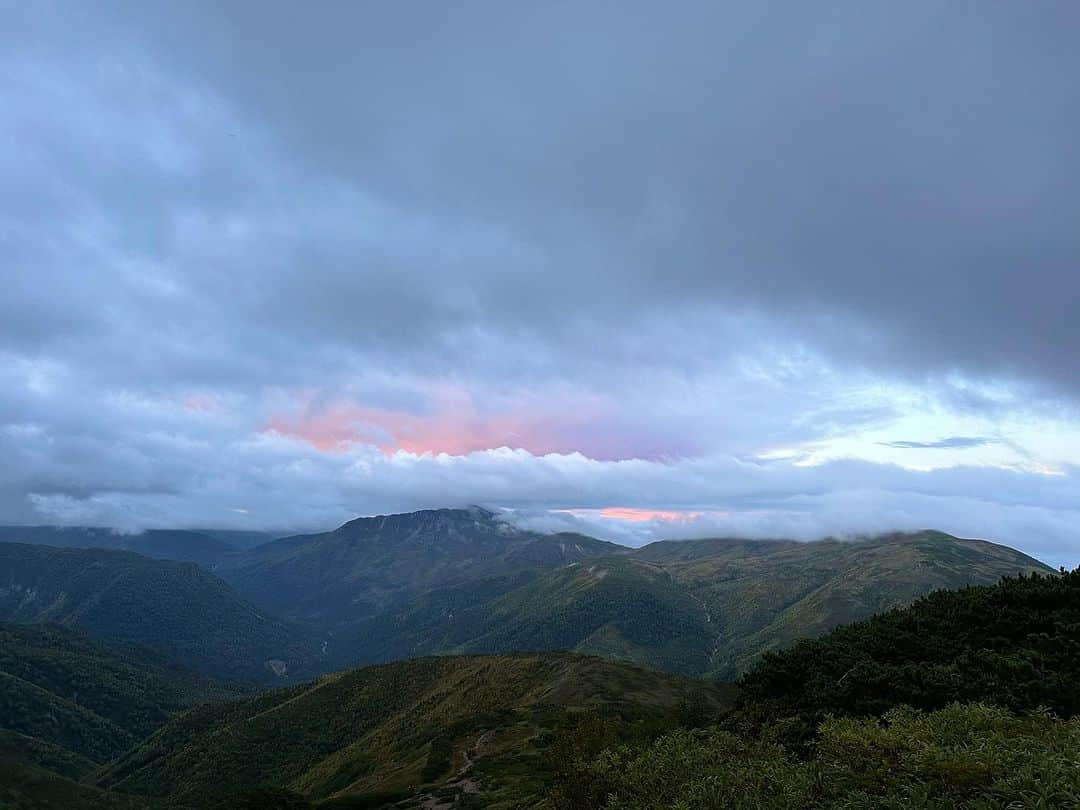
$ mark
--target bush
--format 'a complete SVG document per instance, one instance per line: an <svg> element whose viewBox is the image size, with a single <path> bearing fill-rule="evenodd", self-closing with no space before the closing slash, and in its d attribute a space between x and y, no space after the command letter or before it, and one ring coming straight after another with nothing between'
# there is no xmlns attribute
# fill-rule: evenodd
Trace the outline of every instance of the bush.
<svg viewBox="0 0 1080 810"><path fill-rule="evenodd" d="M951 706L929 714L905 707L892 710L883 719L831 718L822 723L813 756L804 760L766 738L748 741L721 729L672 732L643 747L615 746L578 763L574 778L560 780L555 797L558 807L651 810L662 808L761 810L768 808L892 808L939 807L980 809L1015 807L1074 807L1080 803L1080 720L1062 721L1042 712L1018 717L1001 708L974 704Z"/></svg>

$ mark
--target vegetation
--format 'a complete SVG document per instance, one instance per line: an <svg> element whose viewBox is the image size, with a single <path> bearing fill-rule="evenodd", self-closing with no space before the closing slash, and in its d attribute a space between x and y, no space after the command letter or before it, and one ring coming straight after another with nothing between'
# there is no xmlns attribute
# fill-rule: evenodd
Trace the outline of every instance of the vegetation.
<svg viewBox="0 0 1080 810"><path fill-rule="evenodd" d="M293 620L314 621L330 626L362 620L393 608L433 590L523 571L561 566L590 557L618 553L623 547L577 534L546 535L517 529L486 510L474 506L468 509L442 509L353 520L330 532L285 538L263 545L219 568L221 575L260 607Z"/></svg>
<svg viewBox="0 0 1080 810"><path fill-rule="evenodd" d="M128 552L96 549L70 549L0 542L0 620L19 622L54 622L80 630L95 639L133 643L162 652L183 665L207 675L237 680L270 681L284 674L296 677L309 676L320 670L317 639L310 633L268 616L238 596L228 585L195 564L155 560Z"/></svg>
<svg viewBox="0 0 1080 810"><path fill-rule="evenodd" d="M489 653L517 649L569 649L633 662L655 668L689 675L698 674L715 639L699 604L663 571L630 558L614 557L559 569L486 605L475 637L455 648L455 652Z"/></svg>
<svg viewBox="0 0 1080 810"><path fill-rule="evenodd" d="M361 802L394 796L420 802L432 797L471 797L483 806L510 805L543 792L554 776L548 750L562 729L575 728L580 717L601 713L626 731L648 728L651 735L676 725L684 705L713 716L730 701L731 688L663 675L592 658L555 653L543 655L429 658L336 673L309 684L182 715L112 765L102 774L99 785L118 791L161 797L194 807L246 791L268 788L289 790L314 800Z"/></svg>
<svg viewBox="0 0 1080 810"><path fill-rule="evenodd" d="M946 808L1073 807L1080 805L1080 702L1077 687L1080 663L1080 573L1016 576L994 586L937 592L911 605L765 656L742 680L736 710L710 729L673 731L652 742L614 744L600 736L579 735L560 769L555 803L560 807L685 808L939 807Z"/></svg>
<svg viewBox="0 0 1080 810"><path fill-rule="evenodd" d="M238 695L238 688L205 682L192 673L172 665L161 656L144 649L120 645L100 646L68 629L55 625L32 626L0 624L0 729L10 733L1 739L8 754L21 746L24 758L37 751L31 759L69 777L77 777L87 770L79 763L102 763L111 759L165 723L170 715L194 703Z"/></svg>
<svg viewBox="0 0 1080 810"><path fill-rule="evenodd" d="M811 757L801 760L769 739L746 740L719 728L696 732L679 729L647 745L608 748L581 766L556 790L555 805L563 808L638 810L677 808L779 810L809 808L952 808L1075 807L1080 801L1080 720L1059 720L1047 715L1015 716L1002 708L977 705L955 705L927 714L908 708L893 709L883 718L834 718L823 722Z"/></svg>
<svg viewBox="0 0 1080 810"><path fill-rule="evenodd" d="M65 810L148 810L161 807L163 803L144 797L128 796L105 791L88 784L78 782L35 764L5 753L0 759L0 806L8 810L39 810L43 808L61 808Z"/></svg>
<svg viewBox="0 0 1080 810"><path fill-rule="evenodd" d="M876 715L901 704L932 710L957 701L986 701L1022 712L1045 706L1064 717L1080 713L1080 570L1068 574L1019 576L1005 579L996 586L936 592L905 609L891 611L860 623L840 628L822 639L801 641L786 651L767 654L742 681L742 704L760 715L794 717L813 727L828 715Z"/></svg>
<svg viewBox="0 0 1080 810"><path fill-rule="evenodd" d="M752 665L762 651L783 648L802 638L818 636L841 624L901 606L936 589L995 583L1001 576L1049 568L1019 552L987 542L957 539L934 531L849 542L796 543L789 541L703 540L654 543L636 551L597 557L545 570L531 570L428 591L401 606L376 615L359 624L343 645L354 662L372 662L432 653L472 654L527 650L574 650L679 673L733 679Z"/></svg>
<svg viewBox="0 0 1080 810"><path fill-rule="evenodd" d="M24 625L0 624L0 808L146 808L158 804L147 798L115 795L85 783L104 764L168 721L169 717L193 704L244 694L236 686L207 682L150 651L128 645L94 643L72 630L56 625Z"/></svg>
<svg viewBox="0 0 1080 810"><path fill-rule="evenodd" d="M20 548L10 583L0 583L0 619L73 623L96 637L131 641L165 651L208 675L254 680L298 680L338 668L437 654L494 654L518 651L571 650L687 675L735 680L762 654L910 602L935 590L996 582L1001 576L1048 569L1028 556L998 545L931 532L889 535L853 542L713 539L654 543L636 551L577 534L544 535L515 528L488 511L475 507L356 519L331 532L286 538L220 557L215 570L257 608L213 576L192 567L103 552L0 546L0 562ZM195 551L221 549L226 541L210 532L147 532L137 541L180 557L187 542ZM85 536L97 543L136 542L104 530L17 527L45 542L66 543Z"/></svg>
<svg viewBox="0 0 1080 810"><path fill-rule="evenodd" d="M178 718L106 770L100 785L195 806L228 796L234 806L296 807L441 806L587 808L956 808L1067 807L1080 805L1080 722L1076 692L1080 622L1080 572L1057 575L1019 575L990 586L935 593L913 604L766 656L742 679L736 700L716 686L567 654L424 659L340 673L314 683Z"/></svg>
<svg viewBox="0 0 1080 810"><path fill-rule="evenodd" d="M113 642L106 647L56 625L0 625L0 806L134 808L469 808L988 808L1080 806L1080 572L1057 574L1008 548L921 532L854 543L714 540L659 544L613 555L571 538L483 537L492 561L467 572L468 554L450 549L394 592L372 588L373 578L353 580L360 598L394 606L350 626L369 656L405 657L427 652L491 652L529 646L547 652L426 657L334 673L308 683L193 707L228 690L177 668L165 655ZM0 545L0 609L28 621L54 616L122 638L131 631L179 634L166 653L200 638L206 655L234 655L253 646L221 644L223 629L242 638L276 624L196 565L153 561L130 553ZM333 541L343 554L351 543L371 543L398 566L420 559L439 531L467 533L469 521L499 532L487 513L459 510L364 529L367 534ZM308 549L292 562L327 566L320 540L285 540ZM694 674L746 672L737 685L664 674L660 668ZM652 670L557 650L561 647L643 662ZM962 587L1009 575L993 586ZM838 620L863 619L829 631ZM421 595L397 602L415 586Z"/></svg>

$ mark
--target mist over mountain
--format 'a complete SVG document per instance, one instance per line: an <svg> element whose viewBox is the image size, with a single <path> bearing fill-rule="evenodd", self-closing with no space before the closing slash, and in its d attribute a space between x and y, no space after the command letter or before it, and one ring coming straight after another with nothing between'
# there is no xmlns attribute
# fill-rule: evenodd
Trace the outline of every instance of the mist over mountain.
<svg viewBox="0 0 1080 810"><path fill-rule="evenodd" d="M376 663L433 654L502 653L526 650L575 650L683 674L735 677L764 652L910 602L937 589L993 583L1006 574L1051 570L1037 560L1003 546L934 532L904 533L845 541L758 541L720 538L656 542L635 550L574 533L545 534L518 528L487 509L471 507L356 519L330 532L285 538L213 558L203 570L114 551L65 551L44 546L0 545L11 562L3 618L25 621L61 621L98 636L136 642L171 652L185 665L231 677L295 677L359 663ZM96 530L36 530L43 541L101 536ZM207 535L161 532L141 536L191 541L203 549Z"/></svg>
<svg viewBox="0 0 1080 810"><path fill-rule="evenodd" d="M0 810L1005 810L1080 807L1080 376L1080 97L1080 3L581 1L570 3L289 3L248 0L5 2L0 41Z"/></svg>
<svg viewBox="0 0 1080 810"><path fill-rule="evenodd" d="M212 533L183 530L151 530L130 534L104 528L39 526L0 526L0 542L47 545L65 548L100 548L132 551L151 558L195 562L207 568L213 567L239 548Z"/></svg>

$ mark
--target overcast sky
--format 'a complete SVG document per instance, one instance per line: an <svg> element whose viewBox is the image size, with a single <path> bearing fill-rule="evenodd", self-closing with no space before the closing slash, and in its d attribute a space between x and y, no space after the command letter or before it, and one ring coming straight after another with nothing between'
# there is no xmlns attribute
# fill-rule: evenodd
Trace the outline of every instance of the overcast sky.
<svg viewBox="0 0 1080 810"><path fill-rule="evenodd" d="M318 530L360 515L471 502L512 509L533 525L571 525L627 542L717 533L805 537L927 527L1007 542L1054 563L1080 564L1080 54L1076 3L598 3L249 3L0 3L0 522Z"/></svg>

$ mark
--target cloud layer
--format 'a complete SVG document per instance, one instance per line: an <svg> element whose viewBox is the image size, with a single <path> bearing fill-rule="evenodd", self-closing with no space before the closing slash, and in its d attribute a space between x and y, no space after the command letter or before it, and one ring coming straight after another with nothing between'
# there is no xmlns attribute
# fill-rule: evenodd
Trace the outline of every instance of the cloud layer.
<svg viewBox="0 0 1080 810"><path fill-rule="evenodd" d="M477 1L449 10L195 2L169 6L121 3L84 7L44 3L12 9L0 43L3 149L0 156L0 434L0 519L147 525L232 525L312 529L360 513L469 501L552 512L627 538L708 531L805 536L925 525L1005 540L1063 561L1080 562L1080 530L1071 529L1080 443L1074 349L1080 342L1080 253L1075 8L907 4L890 8L681 4L677 9L595 2L524 9Z"/></svg>

